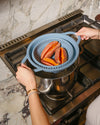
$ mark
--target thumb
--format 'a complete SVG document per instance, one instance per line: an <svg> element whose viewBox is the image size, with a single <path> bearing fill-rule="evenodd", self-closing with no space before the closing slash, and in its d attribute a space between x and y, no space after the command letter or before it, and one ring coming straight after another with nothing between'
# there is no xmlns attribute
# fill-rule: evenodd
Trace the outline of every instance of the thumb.
<svg viewBox="0 0 100 125"><path fill-rule="evenodd" d="M23 68L30 69L29 67L22 63L21 64L21 65Z"/></svg>

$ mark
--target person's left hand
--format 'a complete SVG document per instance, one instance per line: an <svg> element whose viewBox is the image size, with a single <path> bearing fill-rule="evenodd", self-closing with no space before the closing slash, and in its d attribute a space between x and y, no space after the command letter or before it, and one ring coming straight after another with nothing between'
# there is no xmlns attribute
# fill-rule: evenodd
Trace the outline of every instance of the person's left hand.
<svg viewBox="0 0 100 125"><path fill-rule="evenodd" d="M17 70L16 75L17 80L23 85L25 86L27 91L31 89L36 89L36 81L35 76L32 70L30 70L32 69L28 67L24 64L21 64L21 66L18 66Z"/></svg>

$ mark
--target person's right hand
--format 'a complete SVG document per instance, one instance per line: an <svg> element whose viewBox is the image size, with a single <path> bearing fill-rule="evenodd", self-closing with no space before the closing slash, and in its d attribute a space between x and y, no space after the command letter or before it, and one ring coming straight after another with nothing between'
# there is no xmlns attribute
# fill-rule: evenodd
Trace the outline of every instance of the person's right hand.
<svg viewBox="0 0 100 125"><path fill-rule="evenodd" d="M23 85L25 86L27 91L31 89L36 89L36 81L35 76L32 70L30 70L32 69L28 67L24 64L20 64L22 65L17 67L16 77L19 82Z"/></svg>
<svg viewBox="0 0 100 125"><path fill-rule="evenodd" d="M98 33L99 33L98 29L88 28L89 27L85 27L81 28L77 33L76 31L76 35L81 36L81 39L84 40L85 39L86 40L90 38L93 39L98 39Z"/></svg>

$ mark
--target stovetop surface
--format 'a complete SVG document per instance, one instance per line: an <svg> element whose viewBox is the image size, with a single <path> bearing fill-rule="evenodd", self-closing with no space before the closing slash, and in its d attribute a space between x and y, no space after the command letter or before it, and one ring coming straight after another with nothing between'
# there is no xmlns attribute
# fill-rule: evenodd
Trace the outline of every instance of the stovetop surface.
<svg viewBox="0 0 100 125"><path fill-rule="evenodd" d="M53 119L50 121L56 121L60 118L64 116L65 112L64 114L64 106L67 112L67 110L65 106L70 102L79 96L86 91L91 87L97 83L100 79L100 40L90 40L84 41L86 40L82 41L81 42L79 46L80 46L80 53L79 58L80 56L80 61L78 73L78 78L74 86L71 90L67 92L66 98L63 99L65 100L56 100L58 101L51 100L44 94L40 94L40 98L43 105L48 114L48 117L50 114L50 119ZM61 33L69 31L77 32L79 29L85 26L86 27L100 28L100 24L88 18L87 16L80 13L71 19L67 19L65 17L63 22L62 19L64 18L59 19L62 22L58 25L56 24L53 26L48 26L48 30L44 30L43 33ZM17 70L17 66L20 65L22 59L25 57L26 53L27 47L29 44L36 36L32 35L31 36L24 40L24 43L22 40L18 47L12 46L12 48L7 48L7 49L0 52L1 58L6 64L14 75ZM71 36L75 39L76 39L72 34ZM4 45L0 48L1 50L3 46L5 47ZM42 34L40 31L40 35ZM73 108L75 107L73 106L72 106ZM28 36L27 34L26 37ZM88 97L88 92L87 95ZM82 97L83 99L83 96ZM84 102L84 99L83 100Z"/></svg>
<svg viewBox="0 0 100 125"><path fill-rule="evenodd" d="M99 70L96 66L96 69L94 65L94 68L91 63L89 61L85 61L84 59L84 63L80 64L78 74L78 78L76 82L74 84L73 88L69 91L65 92L67 93L66 97L56 100L56 101L49 97L45 94L41 94L40 97L43 105L48 113L51 115L58 111L59 110L68 103L78 96L85 91L94 84L98 81L100 80L100 68ZM80 55L80 62L82 61L83 63L83 59ZM92 73L91 71L92 69Z"/></svg>

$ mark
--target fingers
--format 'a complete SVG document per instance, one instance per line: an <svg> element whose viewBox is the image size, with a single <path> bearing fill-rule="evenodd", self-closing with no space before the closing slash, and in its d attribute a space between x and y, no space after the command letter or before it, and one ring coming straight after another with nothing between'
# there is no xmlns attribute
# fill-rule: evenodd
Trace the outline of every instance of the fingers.
<svg viewBox="0 0 100 125"><path fill-rule="evenodd" d="M30 68L24 64L21 64L21 66L18 66L17 69L16 76L18 76L26 73L27 74L33 73L34 75L34 72L30 69L32 68Z"/></svg>
<svg viewBox="0 0 100 125"><path fill-rule="evenodd" d="M90 37L86 37L85 40L88 40L89 38Z"/></svg>
<svg viewBox="0 0 100 125"><path fill-rule="evenodd" d="M85 35L86 29L86 27L81 28L77 33L76 31L76 35L80 36Z"/></svg>
<svg viewBox="0 0 100 125"><path fill-rule="evenodd" d="M17 69L16 75L16 79L18 79L18 74L20 71L21 66L18 66Z"/></svg>
<svg viewBox="0 0 100 125"><path fill-rule="evenodd" d="M84 40L88 40L90 38L87 36L81 36L81 39Z"/></svg>
<svg viewBox="0 0 100 125"><path fill-rule="evenodd" d="M91 38L92 39L97 39L97 35L98 31L99 30L87 27L84 27L80 29L76 34L76 35L80 36L82 40L87 40Z"/></svg>
<svg viewBox="0 0 100 125"><path fill-rule="evenodd" d="M82 40L88 40L90 37L78 32L77 31L76 35L81 37Z"/></svg>
<svg viewBox="0 0 100 125"><path fill-rule="evenodd" d="M82 40L87 40L91 38L89 36L81 35L80 36ZM76 34L77 36L77 33ZM79 36L79 35L78 34L78 36Z"/></svg>
<svg viewBox="0 0 100 125"><path fill-rule="evenodd" d="M22 63L21 62L21 67L25 68L29 70L30 70L30 68L24 64Z"/></svg>
<svg viewBox="0 0 100 125"><path fill-rule="evenodd" d="M84 34L82 33L79 31L75 33L77 36L80 36Z"/></svg>
<svg viewBox="0 0 100 125"><path fill-rule="evenodd" d="M84 27L82 28L77 32L76 31L76 35L80 36L82 40L88 40L89 38L89 31L87 31L91 29Z"/></svg>
<svg viewBox="0 0 100 125"><path fill-rule="evenodd" d="M18 66L17 68L16 77L17 81L19 81L19 78L21 74L21 70L23 67L22 66ZM19 76L19 74L20 74L20 75Z"/></svg>

